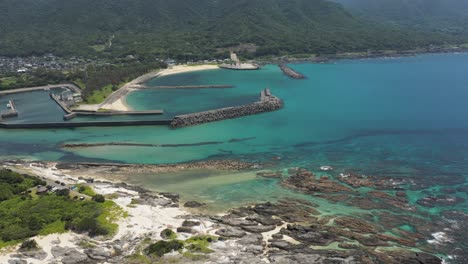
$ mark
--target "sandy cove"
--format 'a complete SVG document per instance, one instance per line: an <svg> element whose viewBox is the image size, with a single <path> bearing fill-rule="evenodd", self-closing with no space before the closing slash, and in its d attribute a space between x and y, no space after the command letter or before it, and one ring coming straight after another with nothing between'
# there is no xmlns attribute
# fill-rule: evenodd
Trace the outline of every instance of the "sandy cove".
<svg viewBox="0 0 468 264"><path fill-rule="evenodd" d="M126 84L118 90L112 93L104 102L99 105L96 105L97 109L104 109L118 111L132 111L133 109L126 103L125 99L127 95L134 91L139 89L143 83L157 77L166 76L176 74L198 71L207 70L214 70L220 68L216 65L196 65L192 66L188 65L177 65L169 68L149 73L141 76L137 78Z"/></svg>

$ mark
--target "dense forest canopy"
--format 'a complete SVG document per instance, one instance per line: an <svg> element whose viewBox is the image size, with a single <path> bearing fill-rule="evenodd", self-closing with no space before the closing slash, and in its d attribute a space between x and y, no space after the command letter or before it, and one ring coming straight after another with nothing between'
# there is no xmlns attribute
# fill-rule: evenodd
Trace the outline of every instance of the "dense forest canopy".
<svg viewBox="0 0 468 264"><path fill-rule="evenodd" d="M468 1L464 0L332 0L342 4L352 12L357 15L379 21L382 21L420 30L442 32L454 34L468 34Z"/></svg>
<svg viewBox="0 0 468 264"><path fill-rule="evenodd" d="M215 57L220 48L234 46L240 43L255 43L258 47L256 56L271 55L314 53L330 53L350 51L364 51L368 49L406 49L434 44L454 43L466 41L466 36L449 32L418 32L390 24L370 22L346 10L341 4L324 0L129 0L1 0L0 6L0 55L10 56L40 54L50 52L60 55L101 56L118 56L135 55L192 59L205 59Z"/></svg>

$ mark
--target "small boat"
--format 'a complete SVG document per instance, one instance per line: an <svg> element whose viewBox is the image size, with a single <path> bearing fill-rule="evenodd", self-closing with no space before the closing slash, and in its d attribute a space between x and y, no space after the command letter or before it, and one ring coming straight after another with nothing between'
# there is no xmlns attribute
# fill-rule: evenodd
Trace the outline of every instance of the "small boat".
<svg viewBox="0 0 468 264"><path fill-rule="evenodd" d="M7 108L11 109L12 107L10 103L9 103L5 106L7 106Z"/></svg>

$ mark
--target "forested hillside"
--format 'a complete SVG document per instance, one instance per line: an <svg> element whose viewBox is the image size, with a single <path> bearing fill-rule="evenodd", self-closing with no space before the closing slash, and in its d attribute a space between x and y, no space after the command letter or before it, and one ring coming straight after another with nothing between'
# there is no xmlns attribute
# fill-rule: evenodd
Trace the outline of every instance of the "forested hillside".
<svg viewBox="0 0 468 264"><path fill-rule="evenodd" d="M312 53L331 53L349 51L363 51L369 49L408 49L413 47L466 41L463 36L441 33L422 33L378 23L370 23L353 15L339 4L323 0L129 0L1 0L0 8L0 55L27 55L51 52L58 55L103 56L121 57L131 54L147 57L170 57L178 59L202 59L222 55L219 48L234 46L240 43L254 43L259 47L253 56Z"/></svg>
<svg viewBox="0 0 468 264"><path fill-rule="evenodd" d="M454 35L468 33L468 1L464 0L333 0L340 3L352 11L356 15L366 17L376 21L384 21L409 28L426 31L431 31L448 33Z"/></svg>

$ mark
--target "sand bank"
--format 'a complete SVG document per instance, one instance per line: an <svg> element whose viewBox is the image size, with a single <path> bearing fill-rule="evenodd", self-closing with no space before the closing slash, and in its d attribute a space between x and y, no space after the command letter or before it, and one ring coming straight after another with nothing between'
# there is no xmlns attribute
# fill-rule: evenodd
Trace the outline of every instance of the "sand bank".
<svg viewBox="0 0 468 264"><path fill-rule="evenodd" d="M219 69L219 65L192 65L194 66L188 65L177 65L161 71L158 76L165 76L175 74L190 72L206 70L212 70Z"/></svg>

